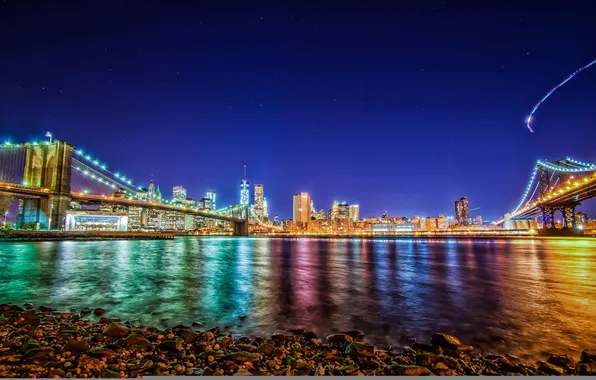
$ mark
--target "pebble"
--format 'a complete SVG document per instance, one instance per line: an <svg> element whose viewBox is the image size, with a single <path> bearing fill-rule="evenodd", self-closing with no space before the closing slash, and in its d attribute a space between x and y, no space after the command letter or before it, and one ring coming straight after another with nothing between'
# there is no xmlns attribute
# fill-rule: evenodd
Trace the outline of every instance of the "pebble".
<svg viewBox="0 0 596 380"><path fill-rule="evenodd" d="M329 344L323 344L315 334L302 329L292 329L267 337L235 337L217 328L210 329L202 333L181 325L165 330L119 322L114 318L103 318L98 322L84 321L75 313L58 313L49 308L34 309L27 305L28 310L2 303L0 307L0 320L7 320L0 328L0 377L84 378L117 377L135 378L142 376L169 375L190 376L235 375L240 376L293 375L485 375L596 374L596 351L584 350L578 363L565 353L550 356L548 360L533 365L513 356L471 354L473 347L462 344L458 338L451 335L436 333L425 343L410 340L412 347L397 353L392 349L379 350L374 346L363 343L364 333L356 330L328 335L326 339Z"/></svg>

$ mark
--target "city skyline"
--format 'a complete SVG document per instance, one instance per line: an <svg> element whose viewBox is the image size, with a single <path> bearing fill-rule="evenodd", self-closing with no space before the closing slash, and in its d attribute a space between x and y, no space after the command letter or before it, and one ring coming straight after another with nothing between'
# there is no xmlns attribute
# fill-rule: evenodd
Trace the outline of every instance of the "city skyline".
<svg viewBox="0 0 596 380"><path fill-rule="evenodd" d="M411 5L376 5L363 14L356 8L323 6L311 15L297 9L258 8L244 14L217 7L190 6L184 9L161 5L116 7L130 18L114 17L115 8L96 4L90 14L82 7L61 5L35 6L10 1L0 4L1 31L20 34L20 41L1 41L0 50L9 58L0 64L6 79L0 87L0 137L27 142L50 129L56 138L72 142L90 152L94 152L142 184L153 178L166 190L182 182L196 201L207 188L217 190L219 204L238 204L238 168L245 163L251 168L250 182L267 186L269 212L290 220L289 196L304 190L325 206L337 199L348 199L361 205L361 215L422 215L453 214L453 201L466 194L487 220L495 220L514 208L521 196L520 189L537 159L552 160L569 155L596 162L589 140L574 138L591 132L595 115L588 103L596 78L590 70L548 99L535 118L533 135L524 127L529 110L546 91L574 70L593 59L591 25L592 4L572 0L562 9L532 1L518 5L471 4L463 5L426 1ZM32 55L20 46L44 47ZM310 149L291 151L297 141ZM15 20L27 13L27 27ZM558 133L572 126L574 133Z"/></svg>

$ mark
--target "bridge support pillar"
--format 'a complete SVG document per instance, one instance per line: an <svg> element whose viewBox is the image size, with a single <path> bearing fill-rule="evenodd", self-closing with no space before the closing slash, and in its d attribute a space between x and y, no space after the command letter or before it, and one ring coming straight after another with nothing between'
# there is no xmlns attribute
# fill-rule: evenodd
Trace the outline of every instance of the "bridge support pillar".
<svg viewBox="0 0 596 380"><path fill-rule="evenodd" d="M19 203L19 214L17 218L17 228L24 229L34 229L38 227L42 228L45 226L47 229L47 216L43 213L41 209L41 205L42 201L46 201L48 200L34 199L21 199Z"/></svg>
<svg viewBox="0 0 596 380"><path fill-rule="evenodd" d="M70 207L71 195L71 175L73 146L67 143L59 141L55 141L50 144L33 145L28 147L27 151L24 175L24 181L28 186L45 188L49 189L48 198L39 200L22 200L22 214L21 223L39 223L51 229L60 229L67 211ZM32 211L34 206L37 212Z"/></svg>
<svg viewBox="0 0 596 380"><path fill-rule="evenodd" d="M543 229L551 229L555 228L554 215L554 213L555 209L549 206L543 206L542 208L541 206L542 213L543 225Z"/></svg>
<svg viewBox="0 0 596 380"><path fill-rule="evenodd" d="M575 227L575 205L567 205L562 208L563 214L563 228L571 228Z"/></svg>
<svg viewBox="0 0 596 380"><path fill-rule="evenodd" d="M234 227L233 234L235 236L248 236L248 222L246 221L244 222L234 222L233 227Z"/></svg>

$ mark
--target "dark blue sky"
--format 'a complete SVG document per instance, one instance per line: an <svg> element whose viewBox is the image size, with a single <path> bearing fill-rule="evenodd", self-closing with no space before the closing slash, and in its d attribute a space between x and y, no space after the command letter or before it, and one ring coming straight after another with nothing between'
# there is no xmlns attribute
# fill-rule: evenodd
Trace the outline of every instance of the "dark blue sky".
<svg viewBox="0 0 596 380"><path fill-rule="evenodd" d="M523 123L534 104L550 89L575 70L596 58L595 2L591 0L541 1L452 1L415 1L416 5L389 5L388 1L298 3L281 1L247 7L246 2L206 1L194 6L184 2L89 1L58 5L35 5L34 1L2 0L0 7L0 135L20 141L42 137L48 129L58 138L80 147L144 185L152 175L168 197L174 185L183 184L196 200L209 188L219 192L219 204L238 203L242 166L247 163L250 183L263 183L271 213L291 218L292 193L309 191L317 208L329 208L334 199L360 203L363 217L389 211L390 215L453 215L454 200L465 195L486 219L493 219L516 207L536 159L555 159L568 156L594 162L596 68L584 71L549 98L537 112L532 135Z"/></svg>

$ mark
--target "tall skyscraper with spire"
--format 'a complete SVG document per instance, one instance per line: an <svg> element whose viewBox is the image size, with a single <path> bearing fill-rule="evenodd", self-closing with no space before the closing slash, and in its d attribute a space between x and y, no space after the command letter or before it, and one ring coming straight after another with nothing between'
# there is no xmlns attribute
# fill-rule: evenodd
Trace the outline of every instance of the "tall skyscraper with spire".
<svg viewBox="0 0 596 380"><path fill-rule="evenodd" d="M246 172L246 165L244 165L244 177L242 181L241 180L240 197L240 204L243 205L248 205L249 203L249 182L247 181Z"/></svg>

